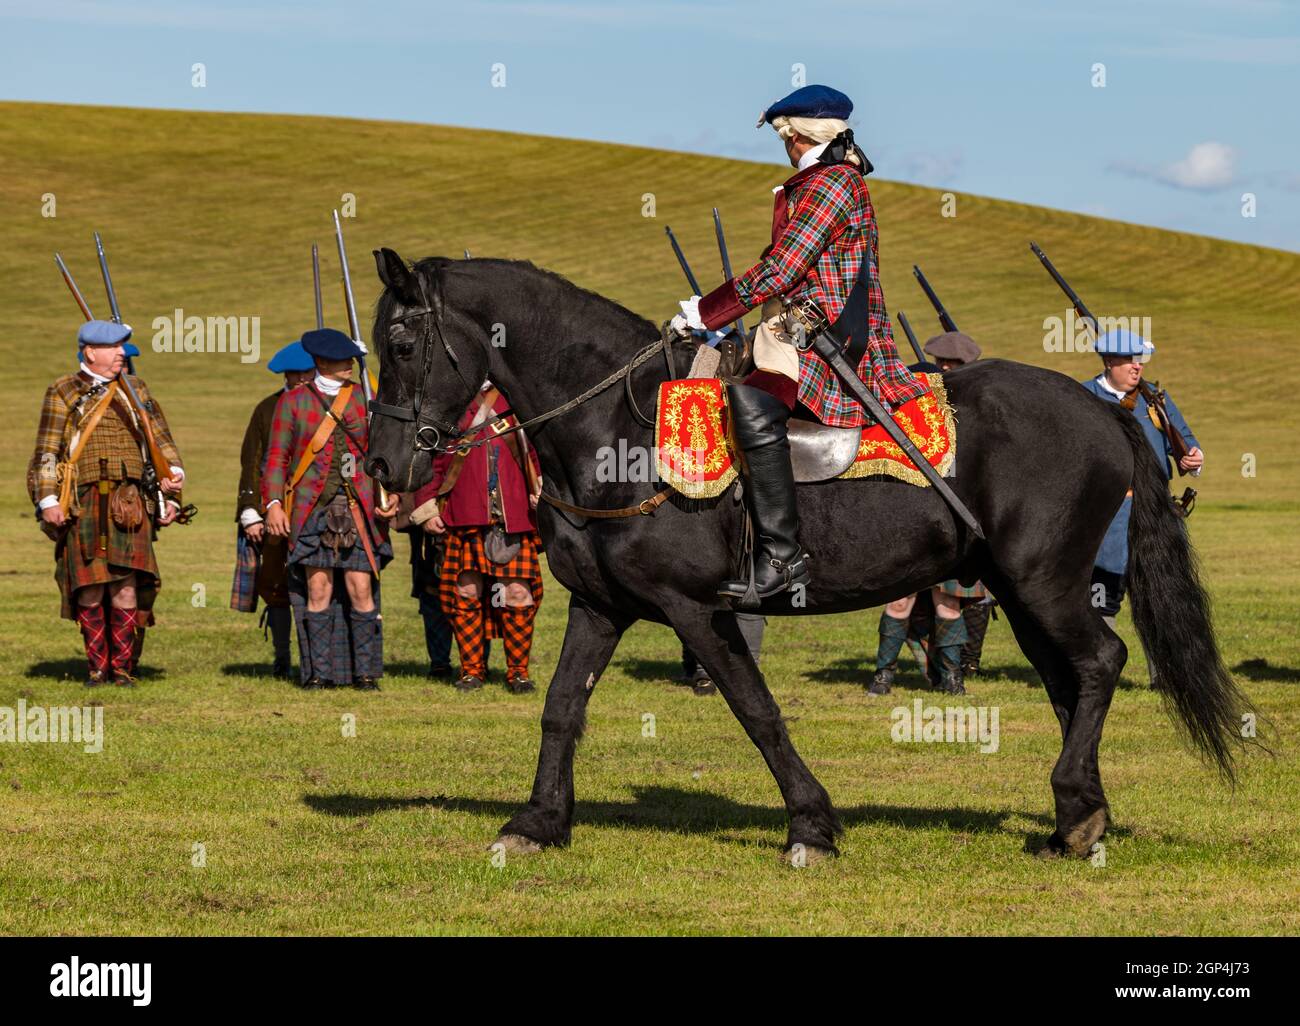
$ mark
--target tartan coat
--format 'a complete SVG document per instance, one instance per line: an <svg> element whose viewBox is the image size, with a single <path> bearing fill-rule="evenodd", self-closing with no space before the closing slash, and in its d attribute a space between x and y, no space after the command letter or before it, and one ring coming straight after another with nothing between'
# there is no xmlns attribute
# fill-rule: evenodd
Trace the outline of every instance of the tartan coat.
<svg viewBox="0 0 1300 1026"><path fill-rule="evenodd" d="M486 445L470 449L453 489L436 504L447 527L485 527L491 525L490 500L488 489L488 448L494 448L496 453L499 490L503 507L504 528L508 533L537 532L536 516L530 504L527 479L516 458L513 446L504 437L495 437ZM434 460L432 480L415 493L415 505L418 510L434 499L453 462L454 454L441 452ZM457 424L462 431L468 430L480 405L481 395L475 397ZM493 407L493 415L498 416L510 409L507 400L499 394ZM541 469L535 453L529 445L526 453L534 474L540 478ZM505 426L514 426L517 422L513 414L505 418Z"/></svg>
<svg viewBox="0 0 1300 1026"><path fill-rule="evenodd" d="M699 305L700 318L709 329L721 328L771 298L785 296L796 299L811 295L832 323L840 314L866 260L868 272L869 340L856 372L886 408L898 406L927 392L926 385L906 368L895 346L878 270L878 229L864 176L852 165L816 163L789 178L775 196L771 245L758 264L704 296ZM861 426L869 422L868 414L844 390L829 367L812 351L799 354L798 399L824 423L835 426Z"/></svg>
<svg viewBox="0 0 1300 1026"><path fill-rule="evenodd" d="M282 394L275 407L262 475L262 503L264 508L273 500L283 501L287 485L334 398L321 393L312 381ZM370 526L373 540L387 538L387 522L374 517L377 486L364 470L365 446L369 438L364 396L360 385L355 385L342 418L348 433L344 435L347 447L355 459L355 471L351 480L361 504L365 522ZM336 426L295 488L291 517L290 552L322 493L331 463L335 441L341 432Z"/></svg>
<svg viewBox="0 0 1300 1026"><path fill-rule="evenodd" d="M67 446L72 434L74 410L78 423L96 406L98 392L92 378L82 371L58 377L49 387L43 398L35 448L28 468L27 481L29 496L35 506L46 497L59 495L59 484L52 472L55 463L67 458ZM78 484L83 485L98 479L98 459L102 456L110 460L110 467L126 465L131 471L142 467L141 455L134 441L119 452L108 451L107 442L110 437L124 437L124 431L102 430L105 426L102 421L85 445L79 460ZM161 407L140 378L130 375L129 381L150 419L159 447L171 466L183 468L183 463ZM104 421L114 418L125 423L131 418L122 414L128 399L123 395L120 401L116 398L104 415ZM179 492L169 497L183 506Z"/></svg>

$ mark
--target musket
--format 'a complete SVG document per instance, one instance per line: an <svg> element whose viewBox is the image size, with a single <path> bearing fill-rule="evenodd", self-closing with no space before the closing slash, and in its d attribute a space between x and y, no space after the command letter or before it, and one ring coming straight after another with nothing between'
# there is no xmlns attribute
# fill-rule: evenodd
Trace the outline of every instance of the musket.
<svg viewBox="0 0 1300 1026"><path fill-rule="evenodd" d="M1089 327L1093 333L1095 339L1099 333L1098 322L1085 305L1081 299L1055 267L1043 251L1035 242L1031 241L1030 247L1033 252L1040 260L1046 269L1070 301L1075 311Z"/></svg>
<svg viewBox="0 0 1300 1026"><path fill-rule="evenodd" d="M316 325L317 331L324 327L318 246L314 242L311 248L312 256Z"/></svg>
<svg viewBox="0 0 1300 1026"><path fill-rule="evenodd" d="M367 425L370 421L370 410L373 397L366 361L366 347L361 338L359 322L357 316L345 244L339 216L337 209L333 213L337 245L342 272L342 280L345 304L352 341L362 350L357 357L362 383L362 388L367 410ZM389 496L383 487L379 485L379 507L386 510L389 505Z"/></svg>
<svg viewBox="0 0 1300 1026"><path fill-rule="evenodd" d="M730 281L733 275L723 228L718 209L715 206L712 210L716 236L720 254L724 281ZM741 339L745 339L746 333L743 319L738 318L733 324L739 333Z"/></svg>
<svg viewBox="0 0 1300 1026"><path fill-rule="evenodd" d="M666 226L665 230L680 266L686 278L693 295L704 295L670 226Z"/></svg>
<svg viewBox="0 0 1300 1026"><path fill-rule="evenodd" d="M952 318L948 313L918 266L913 264L913 272L925 294L933 306L938 316L940 322L945 332L955 332L959 330Z"/></svg>
<svg viewBox="0 0 1300 1026"><path fill-rule="evenodd" d="M155 491L157 511L160 515L168 498L159 487L159 482L171 478L173 474L170 463L157 441L148 411L140 400L129 378L134 374L133 361L127 357L125 371L118 378L128 396L130 403L138 414L143 435L146 460L142 483L147 491ZM105 289L114 323L123 324L120 309L100 234L94 231L93 235ZM92 319L90 311L61 258L55 255L67 283L87 320ZM190 523L198 509L190 503L178 511L175 521L184 524Z"/></svg>
<svg viewBox="0 0 1300 1026"><path fill-rule="evenodd" d="M923 363L927 362L926 357L919 345L916 337L904 312L900 310L898 312L898 319L919 362Z"/></svg>
<svg viewBox="0 0 1300 1026"><path fill-rule="evenodd" d="M54 255L55 261L67 286L85 318L88 321L93 319L93 315L88 305L60 254L57 251Z"/></svg>
<svg viewBox="0 0 1300 1026"><path fill-rule="evenodd" d="M1139 381L1138 390L1146 401L1157 412L1161 430L1169 444L1179 476L1190 473L1181 466L1181 461L1190 451L1187 441L1169 418L1165 402L1166 392L1144 378ZM1100 338L1099 322L1037 244L1031 241L1031 249L1067 297L1078 315L1091 329L1094 339ZM1193 489L1192 494L1191 502L1196 497Z"/></svg>

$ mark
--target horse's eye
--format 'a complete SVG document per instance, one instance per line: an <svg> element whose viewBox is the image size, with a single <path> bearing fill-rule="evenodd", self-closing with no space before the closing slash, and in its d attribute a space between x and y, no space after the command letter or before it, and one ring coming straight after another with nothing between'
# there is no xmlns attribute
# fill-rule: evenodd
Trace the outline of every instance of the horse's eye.
<svg viewBox="0 0 1300 1026"><path fill-rule="evenodd" d="M395 357L399 359L405 360L410 358L414 351L414 343L410 342L394 342L391 347Z"/></svg>

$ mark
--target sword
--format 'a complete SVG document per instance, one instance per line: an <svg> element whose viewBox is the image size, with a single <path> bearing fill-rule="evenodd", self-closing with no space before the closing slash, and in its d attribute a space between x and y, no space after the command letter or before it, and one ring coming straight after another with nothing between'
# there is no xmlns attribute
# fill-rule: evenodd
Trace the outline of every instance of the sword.
<svg viewBox="0 0 1300 1026"><path fill-rule="evenodd" d="M324 327L318 246L314 242L311 247L312 255L316 324L317 331Z"/></svg>
<svg viewBox="0 0 1300 1026"><path fill-rule="evenodd" d="M985 536L978 521L929 462L921 454L903 431L849 365L842 355L843 344L828 327L812 338L811 347L829 366L854 398L879 422L891 439L895 442L953 510L967 525L978 539L984 540Z"/></svg>

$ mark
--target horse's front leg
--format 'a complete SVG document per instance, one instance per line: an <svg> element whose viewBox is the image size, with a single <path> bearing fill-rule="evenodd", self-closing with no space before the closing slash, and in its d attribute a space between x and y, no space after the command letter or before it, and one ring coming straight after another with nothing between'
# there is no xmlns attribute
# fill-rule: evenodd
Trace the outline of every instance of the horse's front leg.
<svg viewBox="0 0 1300 1026"><path fill-rule="evenodd" d="M789 736L778 706L751 655L734 613L704 609L689 612L680 607L675 611L673 625L711 676L732 711L765 760L782 793L790 820L786 851L795 866L838 852L834 838L842 831L827 792L799 756Z"/></svg>
<svg viewBox="0 0 1300 1026"><path fill-rule="evenodd" d="M597 679L602 674L630 620L615 618L589 605L575 595L570 598L568 622L559 663L548 687L542 718L542 738L534 786L528 803L502 827L497 841L510 851L531 852L549 845L567 845L570 839L574 802L573 765L576 746L584 730L586 705Z"/></svg>

